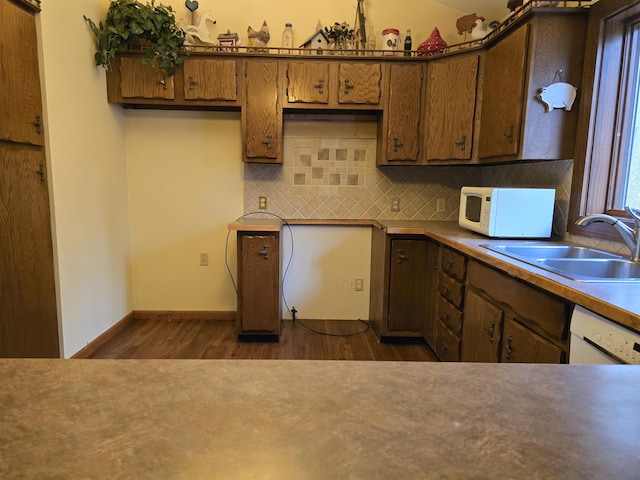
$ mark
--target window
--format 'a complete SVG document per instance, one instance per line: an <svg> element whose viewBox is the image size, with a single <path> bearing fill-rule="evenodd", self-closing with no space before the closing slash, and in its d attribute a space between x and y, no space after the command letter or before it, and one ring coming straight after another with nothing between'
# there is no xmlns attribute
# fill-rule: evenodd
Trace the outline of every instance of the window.
<svg viewBox="0 0 640 480"><path fill-rule="evenodd" d="M624 206L640 207L640 0L631 2L622 0L601 0L591 7L585 58L585 73L583 77L583 96L581 106L581 118L576 148L569 232L620 240L614 231L601 224L593 224L586 230L572 225L579 216L597 213L603 213L626 218Z"/></svg>

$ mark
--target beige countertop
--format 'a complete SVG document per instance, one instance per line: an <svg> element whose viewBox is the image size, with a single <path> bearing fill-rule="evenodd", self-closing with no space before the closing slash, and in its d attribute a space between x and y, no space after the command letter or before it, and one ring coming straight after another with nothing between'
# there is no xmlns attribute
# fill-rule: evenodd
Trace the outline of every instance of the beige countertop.
<svg viewBox="0 0 640 480"><path fill-rule="evenodd" d="M536 479L637 478L640 467L640 370L632 366L523 365L458 363L208 360L0 360L0 478L207 479L379 479L416 478Z"/></svg>
<svg viewBox="0 0 640 480"><path fill-rule="evenodd" d="M609 283L605 282L579 282L492 251L480 246L486 244L521 243L526 240L514 240L494 239L463 229L455 222L430 221L386 220L314 220L295 219L286 221L291 225L326 225L369 226L383 229L390 234L407 234L424 235L498 269L513 277L524 281L565 299L583 306L614 321L640 332L640 283L634 282ZM266 229L270 224L276 231L283 223L270 220L262 222L258 219L253 219L250 225L235 222L228 227L232 230L251 230L264 223Z"/></svg>

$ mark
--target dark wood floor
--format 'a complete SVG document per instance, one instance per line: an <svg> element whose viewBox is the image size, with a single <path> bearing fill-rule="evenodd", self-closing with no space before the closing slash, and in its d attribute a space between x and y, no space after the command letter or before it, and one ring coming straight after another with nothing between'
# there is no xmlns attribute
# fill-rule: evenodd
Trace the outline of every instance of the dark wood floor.
<svg viewBox="0 0 640 480"><path fill-rule="evenodd" d="M92 354L89 358L134 359L290 359L313 360L367 360L390 361L436 361L434 354L425 344L419 343L392 344L379 342L374 332L370 329L360 334L349 336L329 336L316 333L291 320L283 320L280 341L271 343L238 341L235 322L218 320L182 320L132 319L118 334ZM353 321L303 320L304 324L316 330L336 334L349 334L362 331L367 326L361 322Z"/></svg>

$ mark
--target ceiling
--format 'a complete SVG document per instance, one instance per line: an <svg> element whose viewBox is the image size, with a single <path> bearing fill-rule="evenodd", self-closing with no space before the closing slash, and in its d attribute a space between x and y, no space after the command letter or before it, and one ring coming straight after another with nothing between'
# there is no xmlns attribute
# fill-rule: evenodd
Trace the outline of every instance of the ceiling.
<svg viewBox="0 0 640 480"><path fill-rule="evenodd" d="M506 6L508 0L433 0L433 1L462 12L465 14L475 13L486 18L488 22L495 20L500 21L510 13Z"/></svg>

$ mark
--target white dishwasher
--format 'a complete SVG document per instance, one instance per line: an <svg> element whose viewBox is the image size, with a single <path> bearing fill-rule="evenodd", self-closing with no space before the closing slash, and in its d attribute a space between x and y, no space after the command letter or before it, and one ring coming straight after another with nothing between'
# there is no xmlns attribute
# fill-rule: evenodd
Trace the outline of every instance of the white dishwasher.
<svg viewBox="0 0 640 480"><path fill-rule="evenodd" d="M640 334L619 325L583 307L576 305L571 319L571 338L569 364L640 364Z"/></svg>

